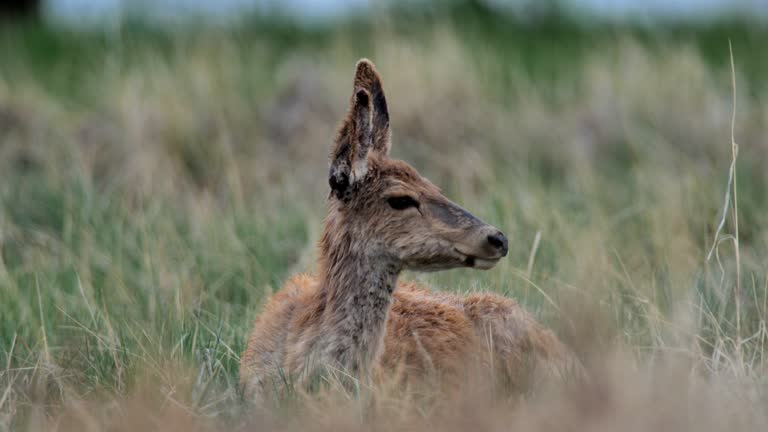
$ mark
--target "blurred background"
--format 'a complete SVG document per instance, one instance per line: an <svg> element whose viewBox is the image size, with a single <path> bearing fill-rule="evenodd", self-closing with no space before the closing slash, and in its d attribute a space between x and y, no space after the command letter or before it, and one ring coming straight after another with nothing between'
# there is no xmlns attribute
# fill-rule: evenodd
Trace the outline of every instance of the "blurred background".
<svg viewBox="0 0 768 432"><path fill-rule="evenodd" d="M768 201L768 55L768 2L764 0L538 0L373 1L365 0L63 0L7 1L0 9L0 430L64 428L67 416L107 428L120 420L113 407L160 400L143 408L155 414L169 405L194 418L240 424L243 408L237 389L238 361L252 321L265 299L292 273L312 270L327 197L327 158L333 133L347 106L356 59L372 58L382 75L392 117L394 156L407 160L457 202L506 232L511 239L509 259L490 272L463 270L403 277L450 291L494 291L513 297L570 344L587 364L620 351L619 371L653 370L672 360L684 370L671 376L705 380L705 391L687 381L656 394L650 379L649 401L685 400L698 409L696 430L717 430L724 405L742 414L729 430L754 430L767 423ZM734 189L728 182L732 158L732 128L739 147ZM642 398L625 403L628 408L650 406ZM617 412L615 421L647 421ZM688 398L709 392L707 402ZM731 70L729 43L733 46L734 75Z"/></svg>
<svg viewBox="0 0 768 432"><path fill-rule="evenodd" d="M342 18L369 13L377 8L390 6L397 1L376 2L369 0L223 0L215 2L204 0L168 0L156 1L134 0L36 0L10 2L12 9L31 11L43 14L51 20L78 25L87 23L99 26L112 26L126 16L138 16L150 19L182 19L196 16L208 20L233 19L245 13L286 13L307 22ZM765 0L684 0L635 2L630 0L479 0L476 2L501 12L528 15L535 11L558 8L562 11L589 17L597 17L615 19L689 20L700 19L715 19L723 15L755 15L763 20L767 16ZM410 3L410 7L422 9L433 7L440 3L456 3L455 1L433 2L422 0ZM404 6L409 2L398 2Z"/></svg>

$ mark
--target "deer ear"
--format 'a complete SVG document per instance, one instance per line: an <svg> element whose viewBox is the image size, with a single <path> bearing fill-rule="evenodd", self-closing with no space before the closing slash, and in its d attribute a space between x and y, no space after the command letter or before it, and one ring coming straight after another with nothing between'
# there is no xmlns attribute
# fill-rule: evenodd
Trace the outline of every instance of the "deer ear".
<svg viewBox="0 0 768 432"><path fill-rule="evenodd" d="M351 100L350 107L346 117L340 127L335 140L335 145L331 158L331 164L329 176L329 184L332 190L339 199L346 200L350 195L353 185L364 179L367 173L367 164L368 154L372 146L373 139L372 128L372 105L370 92L362 88L356 88Z"/></svg>
<svg viewBox="0 0 768 432"><path fill-rule="evenodd" d="M388 154L391 146L388 108L380 76L372 62L367 59L362 59L357 62L355 81L355 88L361 88L367 90L372 98L372 132L373 136L372 145L373 150L384 154Z"/></svg>
<svg viewBox="0 0 768 432"><path fill-rule="evenodd" d="M371 151L386 155L389 151L390 145L389 118L386 101L381 84L381 80L372 63L365 58L357 62L354 83L354 90L347 115L340 126L336 136L334 149L331 158L329 181L332 190L339 199L348 199L354 185L364 179L367 173L367 159Z"/></svg>

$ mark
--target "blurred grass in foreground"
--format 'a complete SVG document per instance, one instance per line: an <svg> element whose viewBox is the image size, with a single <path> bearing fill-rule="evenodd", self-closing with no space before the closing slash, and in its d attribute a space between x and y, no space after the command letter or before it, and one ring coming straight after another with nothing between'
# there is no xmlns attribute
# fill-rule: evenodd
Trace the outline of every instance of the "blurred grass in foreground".
<svg viewBox="0 0 768 432"><path fill-rule="evenodd" d="M394 155L406 159L468 209L505 230L512 240L509 260L490 272L460 270L431 275L408 275L439 289L500 291L515 298L566 339L601 376L602 389L615 396L606 424L656 425L641 413L653 411L652 419L681 428L718 429L711 406L741 420L728 427L747 430L765 420L768 274L768 159L765 58L755 55L768 32L738 24L668 29L594 27L558 20L527 26L475 9L455 8L425 16L407 14L308 30L287 23L259 21L234 29L184 29L169 33L130 27L115 35L78 34L27 26L0 29L0 395L0 429L108 426L132 412L149 413L149 425L213 425L278 427L355 428L361 420L381 428L389 424L366 418L365 398L314 398L276 415L252 418L236 392L238 357L260 302L292 272L310 270L324 209L328 149L334 128L346 106L354 60L365 55L382 71L393 117ZM455 426L460 421L492 428L511 423L537 430L552 409L566 421L590 424L589 411L564 392L553 400L473 402L446 413L391 402L398 424ZM719 247L719 261L705 262L722 205L730 155L731 96L727 40L733 39L738 80L736 139L740 146L738 173L742 288L738 326L734 306L734 254L728 242ZM686 408L701 416L701 424L686 418ZM676 406L659 414L660 402ZM334 402L356 409L328 409Z"/></svg>

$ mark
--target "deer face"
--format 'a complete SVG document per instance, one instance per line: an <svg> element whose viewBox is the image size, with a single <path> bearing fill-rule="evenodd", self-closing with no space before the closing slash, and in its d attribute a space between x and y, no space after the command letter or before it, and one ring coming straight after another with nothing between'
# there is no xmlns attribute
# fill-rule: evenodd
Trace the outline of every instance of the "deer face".
<svg viewBox="0 0 768 432"><path fill-rule="evenodd" d="M389 116L380 78L373 65L363 58L357 65L354 83L355 87L347 116L340 126L331 158L329 181L332 191L329 221L339 231L343 230L353 244L372 256L388 258L402 268L426 271L461 267L492 268L508 251L507 239L499 230L483 222L441 194L440 190L405 162L389 158L390 141Z"/></svg>

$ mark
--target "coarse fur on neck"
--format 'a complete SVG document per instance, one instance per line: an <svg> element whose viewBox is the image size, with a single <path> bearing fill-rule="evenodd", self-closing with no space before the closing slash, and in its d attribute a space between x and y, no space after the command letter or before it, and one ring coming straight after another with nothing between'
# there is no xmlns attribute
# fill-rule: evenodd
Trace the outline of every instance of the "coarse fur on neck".
<svg viewBox="0 0 768 432"><path fill-rule="evenodd" d="M355 227L344 222L345 216L339 207L337 201L331 198L330 211L325 223L320 242L319 273L319 302L317 306L322 308L322 319L324 323L326 344L323 349L325 357L352 372L366 371L381 353L384 332L393 294L401 268L397 261L386 255L371 252L370 241L375 241L355 232Z"/></svg>

